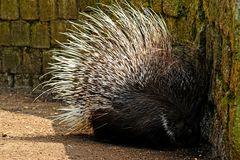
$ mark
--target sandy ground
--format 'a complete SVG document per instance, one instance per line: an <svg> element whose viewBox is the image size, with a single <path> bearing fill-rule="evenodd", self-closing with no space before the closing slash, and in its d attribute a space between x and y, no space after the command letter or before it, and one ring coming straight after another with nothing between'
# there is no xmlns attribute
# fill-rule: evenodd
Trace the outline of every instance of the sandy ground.
<svg viewBox="0 0 240 160"><path fill-rule="evenodd" d="M25 93L17 91L4 91L0 90L0 160L33 160L37 159L42 160L114 160L192 160L207 159L208 151L204 147L187 149L169 150L153 150L145 148L141 148L125 146L121 146L110 144L97 142L90 136L64 134L65 127L53 123L49 116L57 114L58 110L57 110L61 105L60 103L52 102L46 102L38 100L34 103L32 97Z"/></svg>

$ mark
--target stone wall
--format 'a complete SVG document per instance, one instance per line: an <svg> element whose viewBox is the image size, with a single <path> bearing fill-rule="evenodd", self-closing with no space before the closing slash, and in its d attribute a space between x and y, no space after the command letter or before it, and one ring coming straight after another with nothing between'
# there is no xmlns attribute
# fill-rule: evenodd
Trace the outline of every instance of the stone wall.
<svg viewBox="0 0 240 160"><path fill-rule="evenodd" d="M36 86L39 82L39 76L45 73L47 64L49 60L49 54L47 51L51 48L57 46L57 42L54 40L62 41L64 40L64 36L58 33L66 30L66 20L75 20L78 16L77 0L0 0L0 71L0 83L2 87L31 87Z"/></svg>
<svg viewBox="0 0 240 160"><path fill-rule="evenodd" d="M215 0L213 1L208 1L204 2L204 11L206 15L206 52L212 60L212 80L211 97L215 107L216 116L214 122L213 129L213 133L211 139L217 150L220 154L223 153L226 160L229 156L232 159L239 159L240 155L240 22L240 0ZM219 143L222 141L224 145Z"/></svg>
<svg viewBox="0 0 240 160"><path fill-rule="evenodd" d="M110 4L114 0L35 0L0 0L0 78L1 87L11 87L15 88L22 87L35 87L39 82L39 76L46 73L46 67L49 61L50 54L48 51L53 48L57 47L57 41L63 42L67 39L59 32L65 32L68 27L67 19L73 21L79 18L78 13L80 11L88 11L87 6L95 6L99 3ZM157 13L161 12L166 18L167 16L170 29L178 37L185 38L192 41L197 36L191 33L191 25L195 23L189 16L189 8L185 8L185 5L191 2L190 0L179 3L178 1L150 0L133 0L133 3L137 6L143 5L145 7L152 7ZM195 4L190 8L194 13L197 8L197 4ZM184 22L192 24L185 27Z"/></svg>
<svg viewBox="0 0 240 160"><path fill-rule="evenodd" d="M131 0L137 7L141 4L146 7L151 7L157 12L162 14L166 21L170 31L175 38L182 41L189 41L194 43L199 48L200 52L205 55L211 69L211 87L209 90L209 99L212 103L214 108L214 116L210 124L206 124L209 131L207 135L212 144L216 155L221 155L223 159L235 159L240 156L240 22L240 0L212 0L210 1L202 0ZM67 39L59 32L64 32L68 27L67 20L74 21L79 18L78 11L89 11L86 6L96 6L98 2L106 4L110 4L112 0L0 0L0 83L2 87L35 87L39 82L39 76L45 74L47 64L50 60L50 55L49 50L58 46L56 40L62 42Z"/></svg>
<svg viewBox="0 0 240 160"><path fill-rule="evenodd" d="M77 12L88 11L87 6L97 6L97 3L111 4L113 0L31 0L0 0L0 79L1 87L11 87L15 88L22 87L33 87L39 84L39 77L45 73L50 56L49 50L58 46L57 40L58 41L62 42L66 40L65 36L59 33L66 31L66 28L69 28L67 21L69 20L76 21L79 17ZM186 39L191 41L195 40L197 31L192 32L192 27L196 27L196 20L190 16L197 14L197 3L192 3L192 1L183 1L145 0L133 0L132 2L137 6L143 5L145 7L152 7L156 12L161 13L166 17L171 31L177 38ZM187 27L183 24L188 23ZM186 6L190 6L190 8L186 8Z"/></svg>
<svg viewBox="0 0 240 160"><path fill-rule="evenodd" d="M208 140L212 143L214 156L219 156L223 159L239 159L240 155L240 0L213 0L209 1L203 0L162 0L162 8L161 12L166 18L169 27L174 36L179 40L191 41L197 45L201 53L205 55L211 71L211 86L209 89L209 100L213 109L213 114L212 119L208 117L207 121L204 125ZM210 105L209 105L207 110L211 110Z"/></svg>

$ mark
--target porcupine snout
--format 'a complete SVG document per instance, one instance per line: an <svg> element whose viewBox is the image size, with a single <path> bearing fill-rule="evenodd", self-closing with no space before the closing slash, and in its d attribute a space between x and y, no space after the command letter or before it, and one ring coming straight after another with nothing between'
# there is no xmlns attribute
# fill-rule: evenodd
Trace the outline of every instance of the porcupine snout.
<svg viewBox="0 0 240 160"><path fill-rule="evenodd" d="M175 122L168 121L170 122L168 128L171 128L171 130L174 134L174 139L170 142L172 143L179 147L187 146L188 147L194 146L198 144L199 142L200 136L200 132L199 127L200 129L199 122L200 124L199 120L194 117L188 118L190 117L184 117L184 118L174 123ZM171 124L172 123L174 124Z"/></svg>

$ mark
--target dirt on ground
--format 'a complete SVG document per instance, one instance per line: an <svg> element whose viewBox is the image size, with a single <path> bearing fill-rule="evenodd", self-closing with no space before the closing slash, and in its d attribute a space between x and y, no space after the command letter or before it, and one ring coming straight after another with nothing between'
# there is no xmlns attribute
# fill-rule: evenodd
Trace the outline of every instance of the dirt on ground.
<svg viewBox="0 0 240 160"><path fill-rule="evenodd" d="M33 103L34 98L28 93L21 91L0 90L0 160L33 160L37 159L42 160L194 160L207 159L208 151L204 145L198 148L163 150L154 150L146 148L134 147L97 142L93 140L92 136L82 135L66 134L66 127L53 123L51 116L58 114L58 110L62 105L61 103L38 100Z"/></svg>

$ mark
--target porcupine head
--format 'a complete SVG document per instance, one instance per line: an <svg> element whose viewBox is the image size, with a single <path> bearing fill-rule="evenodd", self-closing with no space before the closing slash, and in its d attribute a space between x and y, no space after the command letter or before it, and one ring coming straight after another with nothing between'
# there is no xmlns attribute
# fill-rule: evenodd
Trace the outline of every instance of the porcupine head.
<svg viewBox="0 0 240 160"><path fill-rule="evenodd" d="M61 49L53 51L53 61L50 65L50 69L51 79L44 83L44 87L48 88L47 92L53 93L55 99L62 99L68 106L62 109L63 113L58 115L56 119L68 125L71 132L81 132L90 126L93 128L95 136L99 139L110 140L116 142L148 144L155 146L170 145L191 145L197 142L199 135L199 114L206 90L203 74L199 70L200 67L188 56L184 53L180 56L176 54L172 46L171 37L164 22L163 18L151 10L144 8L140 10L125 2L123 5L115 4L108 6L102 5L102 9L96 8L91 8L91 14L81 13L85 20L80 20L77 22L70 22L73 28L64 34L68 37L68 41L64 43L60 43Z"/></svg>

